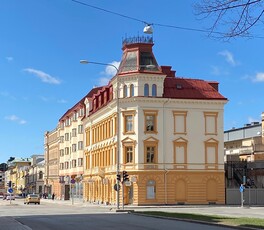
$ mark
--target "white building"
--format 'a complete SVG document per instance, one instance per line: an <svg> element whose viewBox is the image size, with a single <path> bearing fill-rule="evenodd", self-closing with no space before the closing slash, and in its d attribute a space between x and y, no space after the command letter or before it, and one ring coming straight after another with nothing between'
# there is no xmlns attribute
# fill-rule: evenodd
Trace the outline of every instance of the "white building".
<svg viewBox="0 0 264 230"><path fill-rule="evenodd" d="M225 203L224 154L223 121L224 104L228 101L218 91L218 83L195 79L175 77L175 72L168 66L159 66L152 52L152 38L141 38L125 39L123 43L123 57L117 75L112 78L107 86L100 88L85 98L86 110L86 116L83 120L85 132L85 142L84 199L89 202L115 203L124 201L125 204L143 205L148 204L173 204L182 203L191 204ZM123 197L113 189L117 181L117 173L121 174L126 171L130 180L123 188Z"/></svg>

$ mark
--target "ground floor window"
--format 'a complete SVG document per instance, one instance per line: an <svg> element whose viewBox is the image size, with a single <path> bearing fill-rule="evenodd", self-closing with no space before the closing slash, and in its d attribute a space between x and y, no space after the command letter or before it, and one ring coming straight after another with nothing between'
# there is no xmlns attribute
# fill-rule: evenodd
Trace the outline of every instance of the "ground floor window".
<svg viewBox="0 0 264 230"><path fill-rule="evenodd" d="M149 180L147 183L147 199L155 199L156 195L156 185L154 180Z"/></svg>

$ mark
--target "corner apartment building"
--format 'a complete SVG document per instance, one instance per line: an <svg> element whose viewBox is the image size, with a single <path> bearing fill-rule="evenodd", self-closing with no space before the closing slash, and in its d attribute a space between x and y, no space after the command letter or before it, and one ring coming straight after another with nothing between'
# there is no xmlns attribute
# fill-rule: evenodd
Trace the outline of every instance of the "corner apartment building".
<svg viewBox="0 0 264 230"><path fill-rule="evenodd" d="M170 66L159 66L152 51L153 43L152 38L139 37L123 40L123 54L120 66L117 73L110 81L108 85L93 90L84 99L86 113L83 121L84 139L84 169L83 173L84 201L111 204L122 203L124 198L124 204L144 205L163 204L205 204L212 203L225 204L224 144L223 131L223 112L227 99L218 92L218 83L195 79L177 77ZM117 174L122 174L125 170L129 176L129 181L120 185L123 189L123 197L113 189L117 187ZM64 135L71 132L71 122L63 115ZM66 155L64 150L61 168L69 165L72 160L70 153ZM65 143L63 147L71 149L71 145Z"/></svg>

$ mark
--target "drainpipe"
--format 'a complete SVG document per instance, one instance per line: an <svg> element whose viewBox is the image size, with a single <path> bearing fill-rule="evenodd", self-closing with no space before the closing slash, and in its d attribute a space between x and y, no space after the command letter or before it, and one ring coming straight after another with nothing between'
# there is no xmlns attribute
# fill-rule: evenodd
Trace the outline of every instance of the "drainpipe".
<svg viewBox="0 0 264 230"><path fill-rule="evenodd" d="M165 113L164 108L166 103L169 102L170 99L168 98L163 104L163 132L162 141L163 155L163 159L164 173L165 171L164 176L164 190L165 194L164 199L166 205L167 203L167 176L168 170L166 169L165 158L165 142L164 144L165 138Z"/></svg>
<svg viewBox="0 0 264 230"><path fill-rule="evenodd" d="M164 184L165 198L165 203L167 206L167 175L169 172L165 167L164 172L165 172L164 175Z"/></svg>

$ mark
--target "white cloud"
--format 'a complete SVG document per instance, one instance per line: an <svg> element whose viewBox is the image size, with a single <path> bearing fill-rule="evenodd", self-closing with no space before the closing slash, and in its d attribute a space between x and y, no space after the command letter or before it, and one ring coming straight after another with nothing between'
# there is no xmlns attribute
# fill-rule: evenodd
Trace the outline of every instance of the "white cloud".
<svg viewBox="0 0 264 230"><path fill-rule="evenodd" d="M117 69L119 68L120 62L114 61L108 64L110 65L108 67L107 65L105 69L101 74L106 76L100 78L99 81L99 85L107 85L112 77L117 73ZM114 65L116 67L113 67ZM112 64L113 66L111 66Z"/></svg>
<svg viewBox="0 0 264 230"><path fill-rule="evenodd" d="M116 68L118 69L120 64L120 62L114 61L112 63L108 63L111 65L107 66L106 65L105 74L109 76L114 76L117 72ZM112 64L113 66L111 66ZM114 65L115 67L113 67Z"/></svg>
<svg viewBox="0 0 264 230"><path fill-rule="evenodd" d="M30 68L26 68L25 70L24 68L24 71L32 74L36 76L41 79L41 81L46 83L53 84L60 84L61 82L61 81L44 72L43 71Z"/></svg>
<svg viewBox="0 0 264 230"><path fill-rule="evenodd" d="M233 54L229 51L227 50L225 50L218 53L218 54L224 57L227 62L233 66L235 66L239 63L236 61L235 60Z"/></svg>
<svg viewBox="0 0 264 230"><path fill-rule="evenodd" d="M110 78L104 77L103 77L99 79L99 84L100 86L107 85L108 85L108 84L110 80Z"/></svg>
<svg viewBox="0 0 264 230"><path fill-rule="evenodd" d="M9 115L11 116L6 116L5 119L10 121L15 122L22 125L28 123L26 121L20 118L15 115Z"/></svg>
<svg viewBox="0 0 264 230"><path fill-rule="evenodd" d="M8 62L12 62L14 59L13 57L6 57L6 59Z"/></svg>
<svg viewBox="0 0 264 230"><path fill-rule="evenodd" d="M264 82L264 72L260 72L258 73L257 73L255 77L252 78L253 82Z"/></svg>

